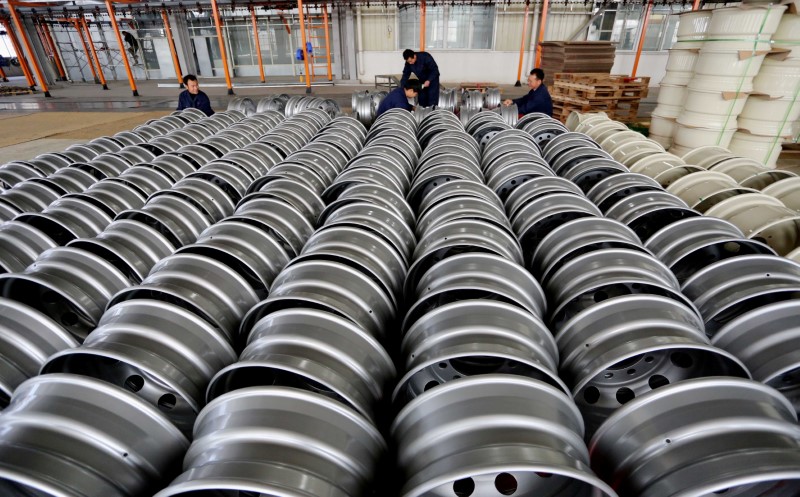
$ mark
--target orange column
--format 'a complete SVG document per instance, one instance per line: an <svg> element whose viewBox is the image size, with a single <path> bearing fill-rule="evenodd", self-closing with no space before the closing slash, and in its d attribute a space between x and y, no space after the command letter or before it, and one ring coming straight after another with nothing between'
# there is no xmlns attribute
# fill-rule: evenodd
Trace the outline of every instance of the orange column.
<svg viewBox="0 0 800 497"><path fill-rule="evenodd" d="M311 94L311 74L309 70L309 55L307 49L307 41L305 29L305 23L302 0L297 0L299 16L299 21L301 32L301 37L302 49L305 71L306 93Z"/></svg>
<svg viewBox="0 0 800 497"><path fill-rule="evenodd" d="M30 56L30 61L38 79L41 87L44 92L45 97L51 97L48 86L31 45L25 32L18 13L14 5L9 3L9 11L21 38L26 50Z"/></svg>
<svg viewBox="0 0 800 497"><path fill-rule="evenodd" d="M18 41L14 32L11 28L7 19L2 19L3 26L8 34L24 75L25 75L30 89L35 89L35 81L32 75L31 70L27 63L27 60ZM13 7L9 8L13 10Z"/></svg>
<svg viewBox="0 0 800 497"><path fill-rule="evenodd" d="M105 78L100 60L96 52L95 46L93 42L88 24L86 21L85 17L81 17L81 22L82 26L86 33L87 38L91 53L93 57L97 64L97 73L99 77L103 90L108 90L107 82Z"/></svg>
<svg viewBox="0 0 800 497"><path fill-rule="evenodd" d="M263 65L262 56L258 31L257 24L257 20L254 7L251 4L250 8L251 18L253 29L255 48L256 49L259 68L261 80L261 83L265 83L265 74Z"/></svg>
<svg viewBox="0 0 800 497"><path fill-rule="evenodd" d="M120 50L121 57L126 70L133 96L139 96L138 90L136 84L129 62L123 40L118 25L114 8L112 4L111 0L105 0L105 3L110 19Z"/></svg>
<svg viewBox="0 0 800 497"><path fill-rule="evenodd" d="M212 9L215 22L218 40L226 82L228 95L233 95L232 81L229 72L227 58L222 30L221 20L216 0L211 0Z"/></svg>
<svg viewBox="0 0 800 497"><path fill-rule="evenodd" d="M636 75L643 47L648 26L649 18L651 14L653 7L653 0L649 0L648 3L638 44L635 58L633 68L631 74L632 77L636 77Z"/></svg>
<svg viewBox="0 0 800 497"><path fill-rule="evenodd" d="M330 50L330 40L328 23L329 23L327 6L324 2L322 7L323 13L323 18L325 38L326 42L327 58L327 71L328 81L332 81L332 68Z"/></svg>
<svg viewBox="0 0 800 497"><path fill-rule="evenodd" d="M535 67L539 67L541 63L542 54L542 50L541 45L543 43L545 34L548 9L549 4L549 0L543 0L540 23L539 31L538 36L538 42L536 48Z"/></svg>
<svg viewBox="0 0 800 497"><path fill-rule="evenodd" d="M422 0L421 5L420 31L420 51L423 52L425 51L426 39L425 41L426 29L426 1Z"/></svg>
<svg viewBox="0 0 800 497"><path fill-rule="evenodd" d="M183 78L179 59L176 50L166 9L162 7L162 18L165 28L165 32L171 52L172 58L180 88L184 88Z"/></svg>
<svg viewBox="0 0 800 497"><path fill-rule="evenodd" d="M48 25L42 23L42 29L49 45L51 48L52 54L62 81L67 81L67 76L62 63L60 55L58 51L57 46L53 38Z"/></svg>
<svg viewBox="0 0 800 497"><path fill-rule="evenodd" d="M87 59L95 83L99 85L100 81L94 64L94 61L89 51L88 46L84 37L82 26L79 20L75 19L70 19L74 26L77 32L84 50L85 55Z"/></svg>
<svg viewBox="0 0 800 497"><path fill-rule="evenodd" d="M5 73L2 68L2 66L0 66L0 77L3 82L8 82L8 79Z"/></svg>
<svg viewBox="0 0 800 497"><path fill-rule="evenodd" d="M521 86L521 79L525 47L529 10L529 4L530 3L526 2L525 7L521 41L519 59L517 80L515 84L516 88Z"/></svg>
<svg viewBox="0 0 800 497"><path fill-rule="evenodd" d="M695 11L699 10L701 5L701 0L694 0L693 6L692 10Z"/></svg>

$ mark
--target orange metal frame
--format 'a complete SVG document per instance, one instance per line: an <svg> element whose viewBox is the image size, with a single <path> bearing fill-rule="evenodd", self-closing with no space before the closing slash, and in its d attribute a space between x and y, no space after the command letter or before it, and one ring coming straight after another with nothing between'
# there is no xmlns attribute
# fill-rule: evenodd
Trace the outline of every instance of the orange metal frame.
<svg viewBox="0 0 800 497"><path fill-rule="evenodd" d="M51 50L54 61L57 67L59 73L61 77L62 81L67 81L67 76L60 55L58 51L57 46L51 34L49 26L43 23L41 25L43 33Z"/></svg>
<svg viewBox="0 0 800 497"><path fill-rule="evenodd" d="M541 46L544 40L549 3L549 0L543 0L539 31L538 36L538 40L536 48L535 67L539 67L541 63L542 53L542 48Z"/></svg>
<svg viewBox="0 0 800 497"><path fill-rule="evenodd" d="M520 49L518 69L517 80L515 84L517 87L521 86L521 77L522 73L523 63L525 48L525 43L527 31L529 10L529 4L530 3L526 2L525 7L521 40Z"/></svg>
<svg viewBox="0 0 800 497"><path fill-rule="evenodd" d="M261 83L265 83L265 75L263 63L259 36L257 24L257 20L255 10L252 4L249 9L251 14L255 47L257 54L259 69L260 73Z"/></svg>
<svg viewBox="0 0 800 497"><path fill-rule="evenodd" d="M418 51L424 52L425 50L426 41L425 37L426 33L426 1L422 0L421 5L420 30L420 50Z"/></svg>
<svg viewBox="0 0 800 497"><path fill-rule="evenodd" d="M78 34L80 40L92 74L95 83L99 85L100 80L95 67L94 60L89 51L89 48L84 37L82 26L79 20L70 18L61 20L66 21L72 23Z"/></svg>
<svg viewBox="0 0 800 497"><path fill-rule="evenodd" d="M692 10L695 11L699 10L701 5L701 0L694 0L693 6Z"/></svg>
<svg viewBox="0 0 800 497"><path fill-rule="evenodd" d="M221 18L220 17L218 7L216 0L211 0L212 9L214 18L223 67L226 83L228 95L234 95L231 78L229 73L227 56L224 44L224 40L222 32Z"/></svg>
<svg viewBox="0 0 800 497"><path fill-rule="evenodd" d="M299 21L301 32L301 41L305 72L306 93L311 94L311 74L309 70L309 55L307 49L307 40L305 28L305 17L303 11L303 4L302 0L297 0L299 16Z"/></svg>
<svg viewBox="0 0 800 497"><path fill-rule="evenodd" d="M120 53L126 70L133 96L139 96L138 90L136 84L129 62L122 37L118 25L114 8L112 4L111 0L105 0L105 3L116 38L120 49Z"/></svg>
<svg viewBox="0 0 800 497"><path fill-rule="evenodd" d="M107 82L105 78L100 60L97 54L87 21L86 21L85 17L81 17L80 21L82 26L86 33L88 44L92 55L97 65L97 73L99 77L103 90L108 90Z"/></svg>
<svg viewBox="0 0 800 497"><path fill-rule="evenodd" d="M162 8L161 14L165 29L165 33L167 38L171 53L176 74L180 87L184 87L182 71L180 66L180 62L176 50L166 9Z"/></svg>
<svg viewBox="0 0 800 497"><path fill-rule="evenodd" d="M13 3L10 3L9 7L9 11L16 27L19 31L19 35L27 52L31 55L31 63L44 93L45 97L51 97L44 75L29 41L26 33L25 32L18 14Z"/></svg>
<svg viewBox="0 0 800 497"><path fill-rule="evenodd" d="M7 19L2 19L2 23L8 34L24 75L25 75L30 89L35 89L36 84L31 72L31 70L27 63L27 60L18 41L14 32L11 28Z"/></svg>
<svg viewBox="0 0 800 497"><path fill-rule="evenodd" d="M653 0L649 0L643 23L642 28L637 47L637 50L631 74L632 77L636 77L636 75L641 55L644 43L648 25L649 20L653 7Z"/></svg>

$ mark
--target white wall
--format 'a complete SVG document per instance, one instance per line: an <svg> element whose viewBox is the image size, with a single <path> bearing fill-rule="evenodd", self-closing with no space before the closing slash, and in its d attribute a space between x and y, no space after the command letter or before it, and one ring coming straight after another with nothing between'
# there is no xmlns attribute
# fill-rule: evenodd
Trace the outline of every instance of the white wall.
<svg viewBox="0 0 800 497"><path fill-rule="evenodd" d="M665 51L663 52L642 52L637 70L637 76L650 76L649 87L658 86L665 74L665 69L669 53ZM611 71L612 74L624 74L629 75L632 71L636 53L632 51L617 51L614 64Z"/></svg>
<svg viewBox="0 0 800 497"><path fill-rule="evenodd" d="M463 82L493 82L503 84L513 84L517 79L517 72L519 57L519 52L507 52L462 50L432 50L428 52L435 58L441 74L441 82L445 85ZM395 51L385 52L369 51L359 53L359 72L358 79L363 83L373 83L375 74L402 74L404 63L401 52ZM530 70L530 66L532 60L531 53L527 53L523 65L523 79Z"/></svg>

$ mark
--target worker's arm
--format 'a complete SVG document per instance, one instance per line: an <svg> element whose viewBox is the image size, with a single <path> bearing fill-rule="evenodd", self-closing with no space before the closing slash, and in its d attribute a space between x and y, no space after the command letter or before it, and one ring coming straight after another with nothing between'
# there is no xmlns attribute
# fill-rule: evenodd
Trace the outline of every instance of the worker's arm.
<svg viewBox="0 0 800 497"><path fill-rule="evenodd" d="M405 84L408 80L410 76L412 71L412 67L409 63L405 63L399 87L404 87Z"/></svg>
<svg viewBox="0 0 800 497"><path fill-rule="evenodd" d="M211 116L215 113L211 107L210 101L208 97L205 93L201 93L196 96L195 102L195 108L196 108L204 112L207 116Z"/></svg>

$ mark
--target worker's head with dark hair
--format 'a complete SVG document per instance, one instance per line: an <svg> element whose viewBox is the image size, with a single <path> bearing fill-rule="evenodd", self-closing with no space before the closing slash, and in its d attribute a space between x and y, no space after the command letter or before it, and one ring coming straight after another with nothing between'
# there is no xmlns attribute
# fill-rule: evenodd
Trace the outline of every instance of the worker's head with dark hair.
<svg viewBox="0 0 800 497"><path fill-rule="evenodd" d="M544 71L539 68L535 68L530 71L528 78L528 85L531 89L535 90L542 85L545 77Z"/></svg>
<svg viewBox="0 0 800 497"><path fill-rule="evenodd" d="M408 79L404 84L404 90L407 98L412 98L417 96L421 90L421 82L417 79Z"/></svg>
<svg viewBox="0 0 800 497"><path fill-rule="evenodd" d="M188 92L195 95L199 93L199 84L198 80L196 76L192 74L188 74L183 77L183 82Z"/></svg>
<svg viewBox="0 0 800 497"><path fill-rule="evenodd" d="M416 52L413 50L409 49L405 49L403 53L403 58L407 63L412 64L417 61L416 60Z"/></svg>

